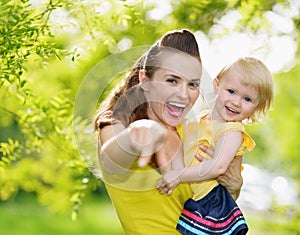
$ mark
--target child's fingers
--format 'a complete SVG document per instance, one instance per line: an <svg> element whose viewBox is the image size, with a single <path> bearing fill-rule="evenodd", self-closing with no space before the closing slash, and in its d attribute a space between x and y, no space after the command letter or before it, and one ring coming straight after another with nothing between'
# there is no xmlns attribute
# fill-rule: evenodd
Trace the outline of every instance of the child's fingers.
<svg viewBox="0 0 300 235"><path fill-rule="evenodd" d="M172 194L173 190L174 189L170 189L167 191L167 195L170 196Z"/></svg>
<svg viewBox="0 0 300 235"><path fill-rule="evenodd" d="M162 179L160 179L157 184L156 186L157 190L161 193L159 194L166 194L164 193L168 194L170 189L170 188L167 184L166 185Z"/></svg>
<svg viewBox="0 0 300 235"><path fill-rule="evenodd" d="M158 181L156 185L156 189L157 187L158 189L164 187L164 184L162 179L158 180Z"/></svg>
<svg viewBox="0 0 300 235"><path fill-rule="evenodd" d="M160 194L164 194L168 192L168 188L167 187L163 187L159 189Z"/></svg>

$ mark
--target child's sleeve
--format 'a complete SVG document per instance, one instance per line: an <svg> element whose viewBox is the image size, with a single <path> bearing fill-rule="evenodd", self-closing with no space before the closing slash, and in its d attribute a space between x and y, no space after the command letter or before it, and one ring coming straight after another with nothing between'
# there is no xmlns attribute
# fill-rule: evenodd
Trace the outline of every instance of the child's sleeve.
<svg viewBox="0 0 300 235"><path fill-rule="evenodd" d="M221 127L216 128L215 141L221 136L231 131L238 131L242 132L242 134L243 138L242 143L236 155L236 157L240 157L243 156L246 150L248 151L252 151L254 149L255 145L255 141L246 133L244 124L240 122L227 122L223 127L219 126Z"/></svg>

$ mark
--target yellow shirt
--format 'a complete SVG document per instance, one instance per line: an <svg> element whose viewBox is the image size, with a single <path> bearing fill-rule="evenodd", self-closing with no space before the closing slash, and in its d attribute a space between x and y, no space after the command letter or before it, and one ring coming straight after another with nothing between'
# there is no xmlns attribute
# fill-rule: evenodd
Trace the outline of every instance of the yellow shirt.
<svg viewBox="0 0 300 235"><path fill-rule="evenodd" d="M162 177L155 169L150 166L146 166L145 168L139 168L136 162L129 170L123 174L116 174L114 175L106 173L100 163L100 165L107 191L110 197L118 216L124 230L127 235L178 235L180 234L176 229L177 222L185 201L193 195L189 184L187 183L178 185L170 196L163 194L162 196L155 187L158 180ZM185 158L187 164L191 161L195 151L190 156ZM181 136L183 135L181 127L177 130ZM196 136L189 132L189 137Z"/></svg>
<svg viewBox="0 0 300 235"><path fill-rule="evenodd" d="M245 127L243 123L239 122L229 122L223 123L206 119L205 118L206 114L200 120L200 122L198 122L198 126L194 124L188 126L188 132L190 132L192 128L196 127L199 131L198 136L198 140L196 144L190 145L191 151L195 150L199 144L202 144L210 147L214 149L215 148L215 144L218 138L223 135L231 131L241 131L243 138L242 143L235 157L241 157L246 150L251 151L255 147L255 143L253 139L245 132ZM192 183L191 186L193 193L193 199L198 200L202 198L207 194L218 184L217 180L213 179L214 180L210 180L194 183ZM195 165L200 163L196 158L193 158L191 164L191 165ZM203 151L201 155L205 155ZM200 153L202 152L198 150Z"/></svg>

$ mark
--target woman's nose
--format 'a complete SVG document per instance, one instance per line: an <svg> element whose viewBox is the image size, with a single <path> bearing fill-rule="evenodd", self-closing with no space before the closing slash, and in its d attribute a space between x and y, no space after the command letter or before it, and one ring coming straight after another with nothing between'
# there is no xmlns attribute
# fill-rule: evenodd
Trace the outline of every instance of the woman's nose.
<svg viewBox="0 0 300 235"><path fill-rule="evenodd" d="M178 95L183 98L187 98L189 94L187 93L189 93L187 85L183 83L180 87L179 92L179 94Z"/></svg>

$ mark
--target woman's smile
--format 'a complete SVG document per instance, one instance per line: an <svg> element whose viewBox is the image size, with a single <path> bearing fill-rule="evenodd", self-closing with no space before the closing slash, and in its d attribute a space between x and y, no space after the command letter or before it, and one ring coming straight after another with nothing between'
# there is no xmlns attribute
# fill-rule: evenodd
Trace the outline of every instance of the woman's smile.
<svg viewBox="0 0 300 235"><path fill-rule="evenodd" d="M185 110L188 106L187 104L171 101L168 101L166 104L166 108L169 114L174 117L178 118L182 116L183 115Z"/></svg>

